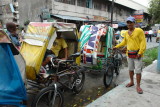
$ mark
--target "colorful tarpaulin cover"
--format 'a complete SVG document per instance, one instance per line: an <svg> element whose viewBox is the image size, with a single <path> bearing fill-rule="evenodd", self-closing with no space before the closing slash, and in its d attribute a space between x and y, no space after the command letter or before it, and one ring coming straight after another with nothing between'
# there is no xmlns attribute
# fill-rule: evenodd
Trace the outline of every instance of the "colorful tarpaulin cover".
<svg viewBox="0 0 160 107"><path fill-rule="evenodd" d="M114 36L113 32L113 28L109 26L108 29L106 37L106 46L105 50L106 48L105 53L105 58L106 58L110 55L108 51L108 48L112 48L113 44L113 34Z"/></svg>
<svg viewBox="0 0 160 107"><path fill-rule="evenodd" d="M97 64L97 54L98 46L100 39L102 35L105 36L107 31L107 26L103 25L104 24L100 24L95 26L91 25L85 25L82 31L81 37L80 40L81 45L80 46L81 49L83 54L83 63L84 63L87 64L85 63Z"/></svg>
<svg viewBox="0 0 160 107"><path fill-rule="evenodd" d="M0 105L16 105L20 107L22 107L21 103L24 101L26 101L26 92L24 84L22 80L22 78L17 64L15 60L9 45L8 43L0 43L0 53L1 51L0 58L0 76Z"/></svg>
<svg viewBox="0 0 160 107"><path fill-rule="evenodd" d="M28 28L24 37L24 41L23 43L20 51L26 62L26 74L27 78L31 80L35 80L36 78L36 74L39 74L39 72L44 56L45 53L50 39L53 34L55 30L52 26L52 23L44 22L46 23L36 22L31 22L28 26Z"/></svg>

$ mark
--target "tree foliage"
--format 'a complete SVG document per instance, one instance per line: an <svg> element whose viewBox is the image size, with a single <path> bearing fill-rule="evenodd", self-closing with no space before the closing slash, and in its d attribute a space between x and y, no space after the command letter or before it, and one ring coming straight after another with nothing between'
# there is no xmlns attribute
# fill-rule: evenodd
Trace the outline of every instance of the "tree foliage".
<svg viewBox="0 0 160 107"><path fill-rule="evenodd" d="M160 0L151 0L150 3L150 8L148 10L150 15L151 15L153 22L154 23L160 23Z"/></svg>

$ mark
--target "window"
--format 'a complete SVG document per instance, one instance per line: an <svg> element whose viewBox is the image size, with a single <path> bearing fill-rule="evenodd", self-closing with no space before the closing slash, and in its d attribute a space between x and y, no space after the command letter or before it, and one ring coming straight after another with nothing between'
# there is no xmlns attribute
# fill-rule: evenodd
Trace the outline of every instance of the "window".
<svg viewBox="0 0 160 107"><path fill-rule="evenodd" d="M122 12L123 14L122 9L119 9L120 12L119 13L120 16L122 16Z"/></svg>
<svg viewBox="0 0 160 107"><path fill-rule="evenodd" d="M86 7L86 5L87 5L85 0L77 0L77 6Z"/></svg>
<svg viewBox="0 0 160 107"><path fill-rule="evenodd" d="M75 0L56 0L54 1L64 3L68 4L75 5Z"/></svg>
<svg viewBox="0 0 160 107"><path fill-rule="evenodd" d="M94 9L101 10L102 11L106 11L107 7L105 3L101 2L94 2Z"/></svg>
<svg viewBox="0 0 160 107"><path fill-rule="evenodd" d="M92 0L86 0L86 7L88 8L92 8Z"/></svg>
<svg viewBox="0 0 160 107"><path fill-rule="evenodd" d="M101 10L101 4L97 3L94 3L94 9Z"/></svg>
<svg viewBox="0 0 160 107"><path fill-rule="evenodd" d="M77 0L77 6L85 7L88 8L92 8L92 0Z"/></svg>
<svg viewBox="0 0 160 107"><path fill-rule="evenodd" d="M106 11L106 5L104 4L102 4L101 10L104 11Z"/></svg>
<svg viewBox="0 0 160 107"><path fill-rule="evenodd" d="M17 2L17 0L12 0L13 2Z"/></svg>
<svg viewBox="0 0 160 107"><path fill-rule="evenodd" d="M78 0L77 3L78 6L85 7L85 1L82 0Z"/></svg>
<svg viewBox="0 0 160 107"><path fill-rule="evenodd" d="M117 8L117 12L121 17L122 15L122 9L121 8Z"/></svg>
<svg viewBox="0 0 160 107"><path fill-rule="evenodd" d="M90 7L90 3L89 0L86 0L86 7L89 8Z"/></svg>

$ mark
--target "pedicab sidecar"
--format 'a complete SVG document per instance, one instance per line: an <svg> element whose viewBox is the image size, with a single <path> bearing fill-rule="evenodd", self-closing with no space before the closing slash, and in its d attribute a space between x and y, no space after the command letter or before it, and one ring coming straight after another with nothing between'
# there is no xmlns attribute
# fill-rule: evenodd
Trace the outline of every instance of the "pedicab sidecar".
<svg viewBox="0 0 160 107"><path fill-rule="evenodd" d="M123 57L120 51L117 49L114 50L112 47L115 45L116 41L114 34L113 28L109 27L111 26L107 26L100 24L98 25L85 25L82 32L80 40L81 45L82 57L82 63L81 65L87 68L88 68L89 71L95 74L99 73L100 72L104 73L103 80L105 87L111 86L109 85L111 84L113 77L114 73L116 73L116 75L119 75L120 67L122 65L122 61Z"/></svg>
<svg viewBox="0 0 160 107"><path fill-rule="evenodd" d="M28 27L26 34L25 34L23 43L20 51L24 58L26 62L26 71L27 79L31 80L36 81L36 77L39 73L41 66L46 50L51 48L53 44L53 43L57 36L56 32L62 32L62 37L66 40L68 47L68 56L78 51L79 51L78 40L79 37L78 34L76 27L76 25L71 23L55 22L57 23L49 22L42 22L44 23L38 22L31 22ZM61 53L58 55L63 57L63 52L59 52ZM79 63L78 60L77 63Z"/></svg>
<svg viewBox="0 0 160 107"><path fill-rule="evenodd" d="M96 25L85 25L82 31L81 37L80 40L81 46L80 46L82 53L82 65L88 67L93 71L93 70L97 70L99 71L103 70L104 63L109 55L108 50L108 48L113 48L111 47L115 44L112 42L116 42L113 40L115 40L113 32L113 28L110 27L103 24L100 24Z"/></svg>
<svg viewBox="0 0 160 107"><path fill-rule="evenodd" d="M69 23L58 22L54 23L50 22L31 22L28 26L27 31L24 37L23 43L20 51L24 58L26 62L26 73L28 81L28 83L31 87L32 88L27 88L27 93L29 89L33 90L34 87L39 89L34 93L34 94L38 92L37 96L35 98L32 103L32 107L40 107L38 106L37 105L37 101L38 102L42 103L39 101L39 96L42 96L46 93L43 91L48 91L48 89L52 91L53 92L54 90L54 95L52 99L56 99L57 96L55 96L56 94L62 96L59 92L59 89L57 88L57 84L54 82L58 80L54 78L58 77L59 79L59 75L63 76L65 75L69 77L75 74L77 78L77 73L72 74L74 73L72 72L74 71L69 69L74 67L79 68L81 68L76 65L80 63L80 57L77 58L77 54L76 57L76 62L77 64L73 67L70 63L75 62L72 60L64 60L64 67L62 67L58 64L62 61L58 59L60 61L55 63L59 65L54 65L52 59L50 62L53 69L49 70L45 69L45 67L41 66L43 60L45 55L45 53L48 49L50 50L57 36L57 32L61 32L62 36L65 40L68 46L68 56L69 56L79 51L79 45L78 40L79 38L77 29L75 24ZM58 58L63 58L64 53L62 49L59 54ZM64 98L60 97L60 105L63 105L63 99ZM54 106L54 101L50 103ZM43 70L46 71L42 73L45 75L41 75ZM72 88L74 88L76 84L75 85L74 83ZM83 88L81 86L80 89L78 92ZM84 82L84 77L83 79L83 84ZM75 70L74 72L76 72L76 68ZM60 73L57 71L61 71ZM65 68L62 70L60 69Z"/></svg>

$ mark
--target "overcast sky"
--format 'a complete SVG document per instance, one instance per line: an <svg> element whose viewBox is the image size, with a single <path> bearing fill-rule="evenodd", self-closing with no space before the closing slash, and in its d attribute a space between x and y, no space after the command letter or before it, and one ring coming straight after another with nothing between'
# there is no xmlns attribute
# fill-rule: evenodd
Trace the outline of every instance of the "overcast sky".
<svg viewBox="0 0 160 107"><path fill-rule="evenodd" d="M149 7L149 1L151 0L132 0L135 1L145 6Z"/></svg>

